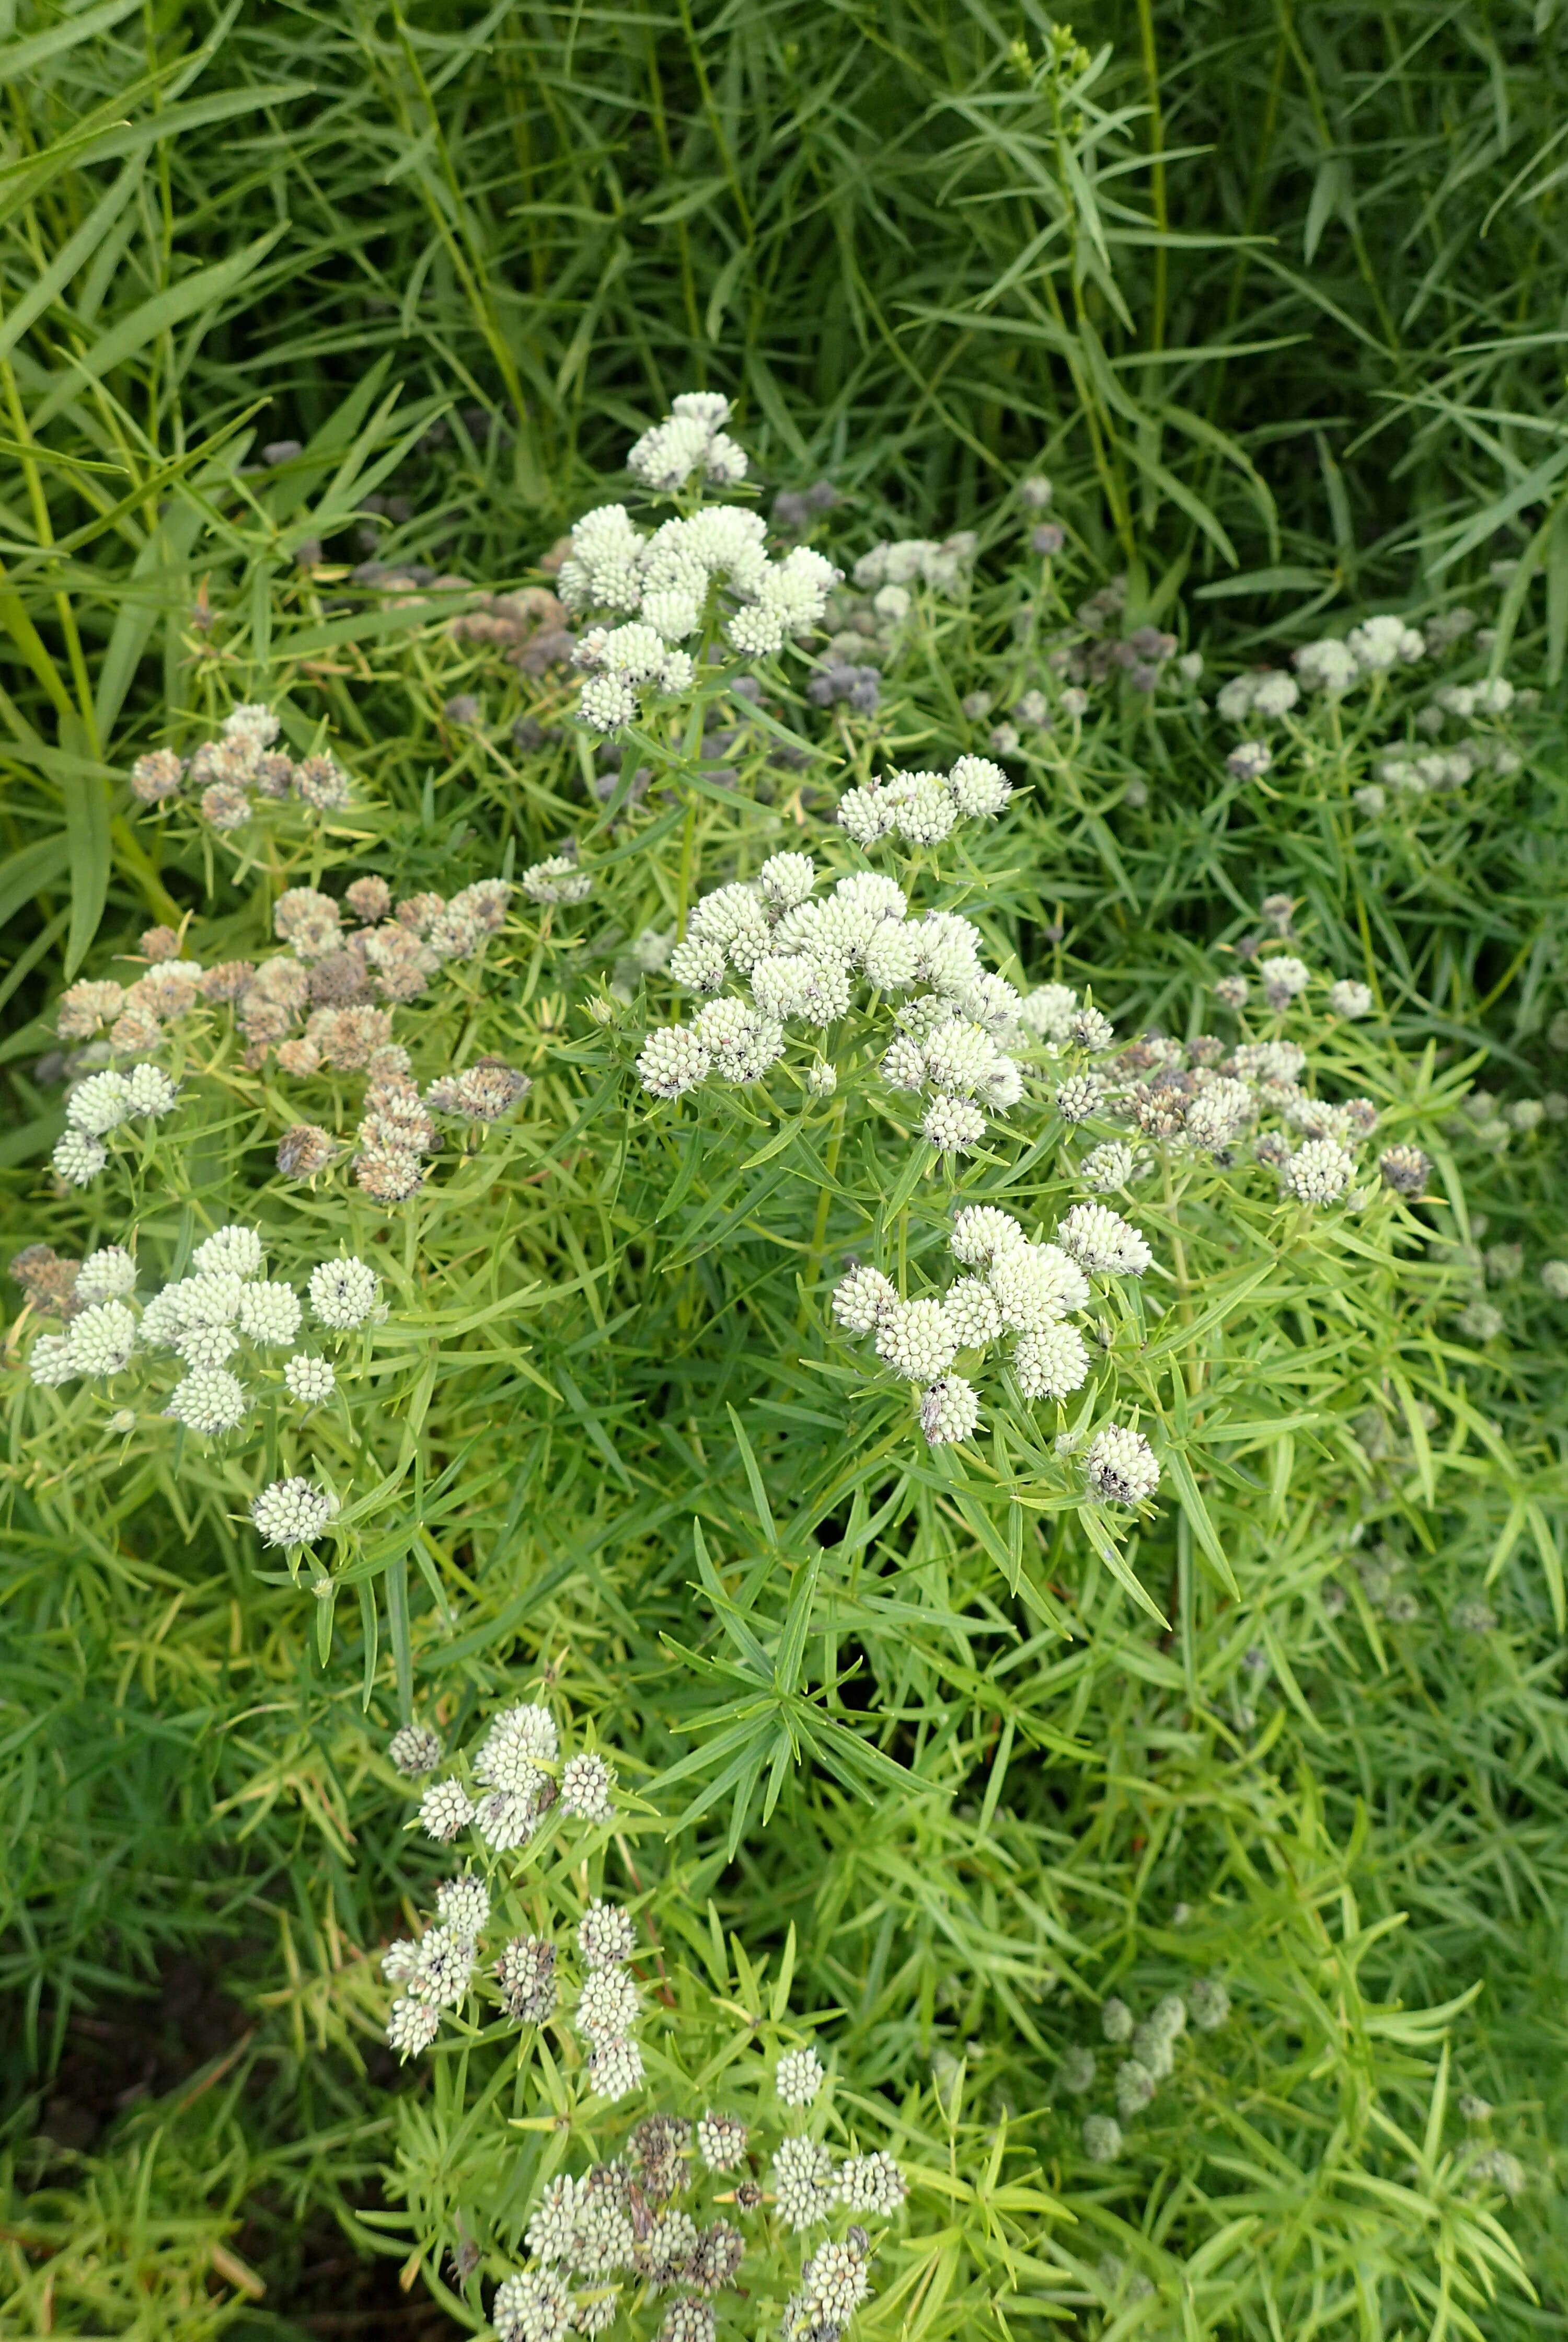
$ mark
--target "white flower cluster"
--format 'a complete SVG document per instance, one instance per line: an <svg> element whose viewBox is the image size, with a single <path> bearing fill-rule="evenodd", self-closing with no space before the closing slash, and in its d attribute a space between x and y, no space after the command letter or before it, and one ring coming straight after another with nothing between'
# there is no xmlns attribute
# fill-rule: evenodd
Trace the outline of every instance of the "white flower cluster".
<svg viewBox="0 0 1568 2342"><path fill-rule="evenodd" d="M689 688L695 674L691 653L680 646L721 619L730 646L746 659L774 655L819 623L838 572L822 554L798 545L775 561L766 553L766 525L758 514L740 507L711 506L670 520L644 535L620 504L589 511L577 524L559 578L560 597L571 609L620 614L621 624L594 626L580 638L574 660L591 672L580 696L580 713L592 728L609 734L636 718L643 693L678 694ZM715 479L742 476L744 458L711 420L727 415L726 404L694 394L633 450L633 468L653 485L672 486L712 463Z"/></svg>
<svg viewBox="0 0 1568 2342"><path fill-rule="evenodd" d="M248 1354L252 1367L265 1367L267 1350L290 1349L282 1367L283 1386L299 1405L323 1404L336 1386L331 1362L294 1347L305 1313L292 1285L266 1278L263 1241L255 1228L231 1224L196 1246L188 1275L163 1285L136 1314L136 1265L124 1246L106 1246L81 1265L73 1300L85 1300L60 1336L39 1336L28 1365L35 1384L55 1387L78 1378L102 1379L119 1372L138 1354L170 1352L185 1370L162 1408L164 1414L200 1436L215 1436L238 1429L250 1413L254 1395L234 1368ZM253 1518L267 1543L278 1546L305 1544L319 1536L337 1506L336 1499L298 1477L272 1483L252 1504ZM318 1324L333 1332L356 1327L377 1308L379 1286L375 1272L357 1258L320 1263L310 1276L310 1303Z"/></svg>
<svg viewBox="0 0 1568 2342"><path fill-rule="evenodd" d="M395 1940L382 1958L383 1973L399 1989L387 2025L387 2041L403 2060L429 2047L438 2033L442 2010L460 2007L467 1994L491 1907L489 1890L482 1880L465 1873L437 1890L438 1923L415 1938Z"/></svg>
<svg viewBox="0 0 1568 2342"><path fill-rule="evenodd" d="M837 2205L858 2214L893 2217L906 2199L906 2180L894 2158L884 2152L853 2156L835 2167L828 2148L806 2137L792 2135L783 2139L773 2158L774 2196L780 2217L797 2233L825 2223Z"/></svg>
<svg viewBox="0 0 1568 2342"><path fill-rule="evenodd" d="M913 846L935 845L947 837L961 819L994 818L1007 806L1013 786L1001 767L987 758L966 755L959 757L946 773L897 771L881 782L874 780L844 793L834 817L864 850L895 834Z"/></svg>
<svg viewBox="0 0 1568 2342"><path fill-rule="evenodd" d="M745 453L722 428L730 417L730 401L720 393L702 392L677 395L672 403L672 415L640 436L627 455L627 470L640 482L657 492L674 493L684 487L694 474L700 474L705 484L721 486L736 486L745 478L748 466Z"/></svg>
<svg viewBox="0 0 1568 2342"><path fill-rule="evenodd" d="M132 1119L155 1121L172 1111L177 1101L177 1089L167 1075L153 1065L143 1062L124 1072L110 1067L87 1076L74 1086L66 1104L66 1129L54 1149L53 1161L56 1172L74 1186L86 1186L100 1174L109 1160L105 1136Z"/></svg>
<svg viewBox="0 0 1568 2342"><path fill-rule="evenodd" d="M880 1072L890 1088L927 1097L922 1136L945 1154L965 1152L981 1143L988 1115L1006 1114L1024 1095L1017 1055L1048 1030L1084 1047L1104 1047L1112 1030L1095 1013L1076 1011L1074 996L1060 987L1070 1006L1058 1020L1055 999L1022 998L1013 986L982 966L980 930L958 914L934 911L912 919L909 899L894 879L865 872L840 879L826 900L814 899L816 872L809 856L782 853L764 864L755 882L726 885L700 900L669 964L677 982L712 997L689 1025L650 1032L636 1066L644 1087L657 1097L675 1098L714 1076L734 1084L758 1081L784 1053L787 1026L802 1024L819 1037L849 1013L860 990L902 996ZM837 1083L834 1067L817 1066L810 1081L818 1095L831 1095ZM719 991L733 972L746 980L750 998Z"/></svg>
<svg viewBox="0 0 1568 2342"><path fill-rule="evenodd" d="M856 1265L842 1278L833 1296L833 1315L849 1333L874 1336L876 1354L902 1378L921 1387L921 1425L931 1446L968 1439L979 1422L979 1395L970 1379L951 1370L961 1353L979 1353L1011 1339L1006 1363L1023 1397L1064 1399L1084 1384L1090 1361L1081 1333L1067 1320L1088 1308L1092 1276L1140 1276L1153 1259L1142 1233L1103 1204L1074 1206L1059 1226L1054 1242L1032 1242L1014 1216L992 1206L968 1206L957 1212L950 1239L951 1253L965 1272L941 1296L901 1301L891 1280L880 1269Z"/></svg>
<svg viewBox="0 0 1568 2342"><path fill-rule="evenodd" d="M1421 660L1428 647L1423 634L1395 615L1373 616L1351 629L1345 638L1326 637L1303 646L1293 654L1293 663L1303 687L1309 692L1319 691L1331 697L1341 696L1363 680Z"/></svg>
<svg viewBox="0 0 1568 2342"><path fill-rule="evenodd" d="M535 1703L507 1709L494 1718L467 1768L467 1781L454 1774L434 1783L423 1797L419 1817L427 1835L445 1844L472 1825L493 1852L509 1851L530 1842L545 1813L558 1804L563 1814L584 1822L604 1822L613 1815L614 1769L594 1751L579 1751L561 1764L558 1730L548 1709Z"/></svg>
<svg viewBox="0 0 1568 2342"><path fill-rule="evenodd" d="M297 762L275 747L280 729L278 716L263 705L236 706L224 721L220 740L201 746L187 763L170 749L154 751L136 759L131 773L131 790L142 804L154 807L189 792L203 819L220 833L238 830L253 818L259 804L293 802L315 816L340 809L349 802L350 783L329 752L317 752Z"/></svg>

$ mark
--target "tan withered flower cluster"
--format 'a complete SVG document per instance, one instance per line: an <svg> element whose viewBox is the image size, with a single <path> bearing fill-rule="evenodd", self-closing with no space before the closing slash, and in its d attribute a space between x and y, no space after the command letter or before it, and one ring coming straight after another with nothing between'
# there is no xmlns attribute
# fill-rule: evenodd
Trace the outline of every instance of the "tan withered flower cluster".
<svg viewBox="0 0 1568 2342"><path fill-rule="evenodd" d="M392 1042L393 1008L421 996L444 962L470 956L504 925L510 886L503 880L479 881L449 898L426 891L395 903L383 879L366 876L349 886L342 904L311 887L288 888L275 906L275 930L288 948L259 963L235 959L210 965L175 956L181 940L168 928L149 929L141 941L150 965L128 987L108 980L87 980L67 988L57 1006L56 1029L63 1040L89 1041L106 1026L112 1051L145 1051L157 1046L165 1028L200 1005L232 1007L247 1045L245 1062L254 1070L274 1054L285 1073L305 1077L322 1069L385 1076L408 1072L407 1056Z"/></svg>
<svg viewBox="0 0 1568 2342"><path fill-rule="evenodd" d="M576 644L565 609L554 594L544 587L528 587L507 593L482 593L478 606L450 620L447 631L457 641L493 647L510 664L530 676L543 676L550 667L570 664Z"/></svg>
<svg viewBox="0 0 1568 2342"><path fill-rule="evenodd" d="M251 820L262 804L292 802L315 816L341 809L350 799L349 780L329 752L316 753L298 761L275 747L280 728L278 717L263 705L246 704L235 708L224 722L221 739L200 746L187 762L171 749L158 749L135 759L129 781L134 796L149 808L183 797L192 804L204 820L219 832L235 831Z"/></svg>

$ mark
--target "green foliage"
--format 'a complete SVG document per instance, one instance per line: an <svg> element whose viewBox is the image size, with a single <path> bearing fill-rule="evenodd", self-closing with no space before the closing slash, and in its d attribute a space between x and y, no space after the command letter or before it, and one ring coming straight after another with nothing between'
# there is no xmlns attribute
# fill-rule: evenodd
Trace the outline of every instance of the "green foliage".
<svg viewBox="0 0 1568 2342"><path fill-rule="evenodd" d="M243 1425L206 1437L165 1413L190 1363L146 1343L110 1382L34 1383L70 1276L14 1286L5 1359L0 1987L8 2126L0 2327L168 2340L301 2331L313 2292L305 2237L321 2223L483 2331L541 2191L658 2106L687 2119L722 2079L764 2133L771 2055L814 2038L831 2074L814 2134L887 2147L910 2201L875 2237L868 2335L1488 2336L1556 2331L1563 2113L1562 41L1536 10L1111 8L1077 33L975 10L27 12L5 26L0 422L5 1253L134 1248L138 1307L235 1222L307 1305L301 1345L335 1366L330 1398L296 1403L285 1345L236 1351ZM940 1156L882 1072L894 998L860 986L759 1081L650 1098L636 1069L651 1030L692 1024L668 947L771 855L810 852L817 897L866 868L892 873L912 916L974 922L984 966L1026 993L1070 986L1117 1027L1014 1036L1024 1095L965 1155ZM629 438L693 385L734 398L754 479L796 492L825 474L841 497L801 525L845 572L876 541L974 540L903 613L843 586L804 656L744 661L715 603L677 702L651 700L609 754L548 644L551 543L610 497L657 523L618 469ZM279 898L513 888L501 930L425 971L417 996L356 995L424 1088L493 1056L529 1084L494 1125L437 1116L444 1143L409 1200L385 1206L355 1176L380 1068L203 993L134 1050L57 1026L63 989L149 973L145 928L204 968L289 955ZM1097 1145L1142 1150L1121 1211L1154 1262L1094 1277L1082 1382L1031 1397L1010 1337L960 1356L980 1399L973 1437L929 1446L918 1392L837 1322L852 1259L941 1295L954 1206L985 1203L1049 1241ZM382 1947L427 1924L453 1867L490 1883L494 1932L571 1930L600 1893L634 1912L647 2100L596 2097L570 1997L520 2031L485 1983L397 2067ZM464 1749L519 1699L538 1697L614 1760L615 1824L499 1847L420 1832L387 1736L415 1716ZM1143 1121L1150 1030L1210 1061L1283 1038L1301 1050L1308 1113L1368 1100L1353 1190L1317 1206L1273 1168L1310 1126L1264 1071L1233 1146L1200 1150ZM82 2027L192 1957L235 2000L245 2045L112 2108L87 2151L49 2111ZM295 759L330 749L348 802L259 801L228 831L203 816L198 786L158 810L130 786L134 760L212 745L236 706L262 703ZM999 756L1015 788L998 820L863 855L833 821L840 793L894 768ZM1395 606L1431 646L1415 663L1233 721L1220 686ZM180 1098L80 1187L52 1176L68 1072L165 1066ZM803 2254L769 2205L724 2330L774 2335ZM1149 1502L1097 1501L1088 1443L1110 1421L1153 1445ZM1113 2007L1194 2011L1142 2107ZM337 1509L320 1536L266 1547L251 1506L297 1475ZM309 1311L315 1265L352 1256L385 1306L351 1329ZM1311 980L1293 1006L1259 1005L1269 958L1300 955ZM864 659L875 705L808 689L833 659ZM569 846L587 883L520 892L524 873ZM332 1142L314 1176L279 1166L301 1123ZM1376 1172L1405 1145L1432 1160L1403 1192ZM628 2290L627 2331L653 2335L667 2304ZM1080 1120L1058 1109L1064 1076L1099 1076ZM1230 2014L1211 2031L1193 1986L1218 1980Z"/></svg>

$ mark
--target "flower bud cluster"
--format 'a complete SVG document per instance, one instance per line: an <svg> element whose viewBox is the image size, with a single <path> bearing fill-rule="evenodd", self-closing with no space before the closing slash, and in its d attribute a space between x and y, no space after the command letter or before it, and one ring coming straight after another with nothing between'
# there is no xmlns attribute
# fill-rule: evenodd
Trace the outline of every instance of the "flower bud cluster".
<svg viewBox="0 0 1568 2342"><path fill-rule="evenodd" d="M1084 2151L1092 2162L1115 2161L1123 2151L1125 2127L1153 2102L1160 2084L1174 2074L1177 2045L1190 2024L1198 2031L1213 2034L1225 2025L1231 2014L1230 1996L1223 1980L1200 1977L1189 1987L1184 1997L1173 1992L1161 1998L1143 2023L1137 2023L1126 2003L1116 1997L1105 2001L1101 2015L1105 2041L1130 2052L1115 2069L1116 2116L1091 2115L1082 2123ZM1081 2097L1094 2086L1098 2064L1093 2052L1080 2047L1066 2051L1060 2067L1063 2087Z"/></svg>

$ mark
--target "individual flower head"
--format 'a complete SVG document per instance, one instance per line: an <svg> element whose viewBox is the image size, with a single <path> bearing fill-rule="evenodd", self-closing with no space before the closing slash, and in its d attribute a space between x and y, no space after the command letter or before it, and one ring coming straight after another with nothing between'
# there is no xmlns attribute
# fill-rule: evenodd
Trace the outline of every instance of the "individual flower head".
<svg viewBox="0 0 1568 2342"><path fill-rule="evenodd" d="M313 1406L324 1404L333 1395L336 1383L335 1372L330 1361L302 1352L288 1357L283 1368L285 1385L291 1396L302 1406Z"/></svg>
<svg viewBox="0 0 1568 2342"><path fill-rule="evenodd" d="M1134 1506L1152 1497L1161 1480L1158 1464L1144 1436L1128 1427L1108 1424L1096 1434L1085 1456L1085 1476L1090 1492L1103 1500Z"/></svg>
<svg viewBox="0 0 1568 2342"><path fill-rule="evenodd" d="M133 1256L123 1246L110 1246L93 1252L80 1265L74 1283L73 1296L77 1304L125 1299L134 1293L136 1283L136 1266Z"/></svg>
<svg viewBox="0 0 1568 2342"><path fill-rule="evenodd" d="M541 1939L532 1937L513 1938L504 1947L496 1968L503 2004L514 2022L538 2024L546 2021L554 2010L556 1996L554 1947Z"/></svg>
<svg viewBox="0 0 1568 2342"><path fill-rule="evenodd" d="M588 2062L587 2073L591 2087L613 2103L641 2086L644 2075L641 2052L636 2042L618 2037L595 2049Z"/></svg>
<svg viewBox="0 0 1568 2342"><path fill-rule="evenodd" d="M612 1794L615 1777L613 1769L598 1754L584 1750L568 1758L563 1769L560 1788L560 1803L564 1814L595 1822L607 1819L613 1812Z"/></svg>
<svg viewBox="0 0 1568 2342"><path fill-rule="evenodd" d="M1210 2032L1218 2030L1227 2022L1231 2008L1230 1996L1224 1984L1219 1978L1201 1978L1195 1980L1188 1989L1186 1997L1188 2012L1194 2026L1200 2031Z"/></svg>
<svg viewBox="0 0 1568 2342"><path fill-rule="evenodd" d="M1091 2114L1084 2122L1082 2134L1084 2151L1089 2160L1096 2164L1107 2164L1116 2161L1122 2154L1123 2136L1121 2127L1114 2117Z"/></svg>
<svg viewBox="0 0 1568 2342"><path fill-rule="evenodd" d="M1401 1142L1384 1150L1379 1159L1379 1171L1383 1184L1398 1194L1419 1195L1425 1186L1432 1170L1432 1161L1421 1148Z"/></svg>
<svg viewBox="0 0 1568 2342"><path fill-rule="evenodd" d="M906 2199L908 2190L904 2176L894 2157L884 2149L872 2153L846 2157L840 2167L837 2177L837 2193L841 2203L853 2212L884 2217L893 2217Z"/></svg>
<svg viewBox="0 0 1568 2342"><path fill-rule="evenodd" d="M814 2102L826 2077L814 2048L808 2047L784 2052L775 2067L775 2087L782 2103L789 2106L804 2107Z"/></svg>
<svg viewBox="0 0 1568 2342"><path fill-rule="evenodd" d="M284 1549L313 1543L322 1536L339 1506L335 1497L300 1476L271 1483L259 1493L251 1504L251 1516L265 1545Z"/></svg>
<svg viewBox="0 0 1568 2342"><path fill-rule="evenodd" d="M441 1738L432 1728L410 1723L402 1726L393 1736L388 1745L388 1756L400 1773L414 1779L432 1771L441 1763L444 1752Z"/></svg>
<svg viewBox="0 0 1568 2342"><path fill-rule="evenodd" d="M426 1834L439 1843L448 1843L474 1820L475 1808L458 1782L449 1779L434 1783L426 1792L420 1806L420 1821Z"/></svg>
<svg viewBox="0 0 1568 2342"><path fill-rule="evenodd" d="M648 1034L635 1066L644 1088L656 1096L673 1100L702 1084L712 1068L713 1056L698 1034L687 1027L657 1028Z"/></svg>
<svg viewBox="0 0 1568 2342"><path fill-rule="evenodd" d="M806 2137L788 2137L783 2140L773 2158L774 2190L780 2218L798 2233L827 2220L834 2196L832 2158L826 2147Z"/></svg>
<svg viewBox="0 0 1568 2342"><path fill-rule="evenodd" d="M335 1330L350 1330L365 1323L375 1308L379 1286L375 1272L365 1263L354 1256L320 1263L311 1275L308 1285L311 1306L318 1322Z"/></svg>
<svg viewBox="0 0 1568 2342"><path fill-rule="evenodd" d="M979 1397L973 1385L963 1376L948 1373L928 1386L922 1396L920 1410L921 1425L928 1444L933 1446L962 1443L972 1436L979 1421Z"/></svg>
<svg viewBox="0 0 1568 2342"><path fill-rule="evenodd" d="M112 1299L89 1306L72 1319L65 1336L65 1353L72 1375L93 1378L106 1378L117 1373L128 1363L137 1346L137 1321L123 1299Z"/></svg>
<svg viewBox="0 0 1568 2342"><path fill-rule="evenodd" d="M235 1376L222 1367L197 1367L177 1385L164 1412L186 1427L205 1436L217 1436L239 1426L250 1407L247 1394Z"/></svg>
<svg viewBox="0 0 1568 2342"><path fill-rule="evenodd" d="M578 1927L578 1947L584 1965L591 1969L623 1964L632 1959L635 1947L635 1933L633 1920L624 1909L598 1898L589 1907Z"/></svg>
<svg viewBox="0 0 1568 2342"><path fill-rule="evenodd" d="M1152 1265L1153 1256L1142 1232L1103 1204L1083 1204L1073 1206L1057 1228L1057 1240L1063 1250L1090 1275L1140 1276Z"/></svg>
<svg viewBox="0 0 1568 2342"><path fill-rule="evenodd" d="M744 2160L748 2136L746 2125L736 2117L709 2110L696 2123L696 2141L699 2153L706 2167L716 2172L724 2172L736 2168Z"/></svg>
<svg viewBox="0 0 1568 2342"><path fill-rule="evenodd" d="M1327 996L1329 1007L1333 1014L1348 1018L1360 1018L1371 1014L1374 1005L1370 986L1357 981L1346 979L1335 982L1330 988Z"/></svg>

